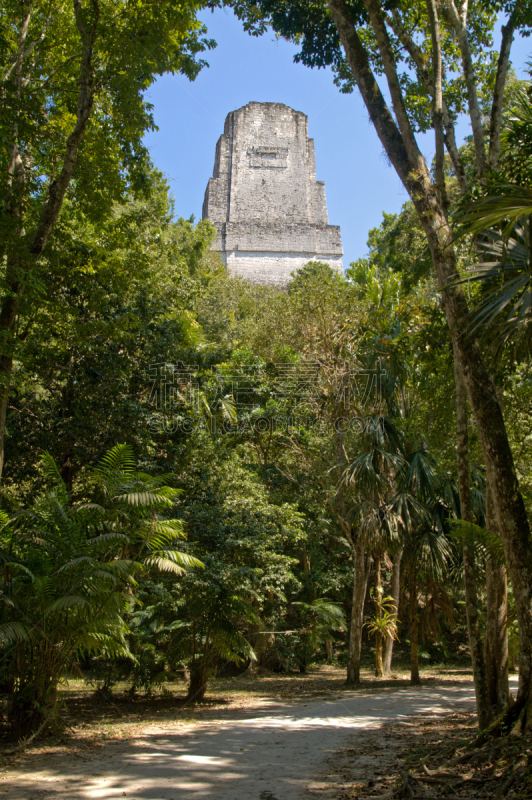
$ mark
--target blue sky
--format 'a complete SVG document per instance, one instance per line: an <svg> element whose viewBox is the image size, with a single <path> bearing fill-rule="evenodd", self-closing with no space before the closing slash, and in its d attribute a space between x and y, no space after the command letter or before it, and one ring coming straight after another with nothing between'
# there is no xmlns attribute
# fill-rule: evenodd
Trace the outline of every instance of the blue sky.
<svg viewBox="0 0 532 800"><path fill-rule="evenodd" d="M334 85L331 71L312 69L292 62L296 47L270 33L258 38L247 35L230 10L218 9L213 13L204 12L202 18L208 26L208 36L219 44L205 56L209 64L192 84L183 76L163 76L150 88L147 97L154 107L154 117L159 130L148 134L145 139L154 162L166 175L174 196L177 216L200 218L205 188L213 170L216 141L222 133L226 114L252 101L283 103L307 114L309 121L309 136L315 139L317 179L325 182L330 225L340 225L344 249L344 266L367 253L367 236L369 229L380 224L383 212L397 212L408 197L393 168L388 165L379 141L358 94L342 95ZM520 77L524 63L532 54L532 39L514 41L513 60ZM421 148L429 160L433 151L432 134L421 137ZM460 129L464 136L468 131L465 123Z"/></svg>

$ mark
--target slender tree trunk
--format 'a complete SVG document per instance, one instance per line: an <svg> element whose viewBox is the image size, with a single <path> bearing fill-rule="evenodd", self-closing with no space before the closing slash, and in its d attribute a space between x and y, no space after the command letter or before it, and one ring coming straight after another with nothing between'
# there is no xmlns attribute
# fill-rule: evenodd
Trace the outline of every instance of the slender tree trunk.
<svg viewBox="0 0 532 800"><path fill-rule="evenodd" d="M463 293L445 289L442 293L454 344L476 421L487 469L492 476L493 503L504 546L508 569L514 590L521 645L519 659L519 688L517 712L523 711L522 724L532 723L532 714L528 714L527 706L531 698L532 664L532 551L529 525L522 496L519 489L515 468L502 413L493 384L481 356L477 341L463 335L467 328L467 305ZM451 281L451 258L454 276L454 253L444 257L444 251L436 242L441 236L441 230L433 233L434 248L433 254L441 284Z"/></svg>
<svg viewBox="0 0 532 800"><path fill-rule="evenodd" d="M505 89L510 61L510 53L514 35L516 19L523 9L523 0L517 0L512 13L506 25L502 27L502 35L491 111L488 164L489 170L495 170L499 164L500 152L500 136L501 132Z"/></svg>
<svg viewBox="0 0 532 800"><path fill-rule="evenodd" d="M381 604L383 595L381 567L381 553L377 552L374 557L374 568L375 572L374 579L374 592L375 612L376 618L380 620L382 617L382 606ZM376 652L375 673L376 677L381 677L384 675L383 658L383 637L380 631L376 631L375 637L376 641Z"/></svg>
<svg viewBox="0 0 532 800"><path fill-rule="evenodd" d="M461 54L463 71L468 97L469 113L472 129L476 160L479 177L482 181L485 173L486 167L485 139L483 126L484 122L477 94L477 85L467 29L467 3L461 3L459 12L453 0L447 0L446 6L456 33Z"/></svg>
<svg viewBox="0 0 532 800"><path fill-rule="evenodd" d="M391 576L391 596L394 602L395 610L392 614L393 619L397 621L400 597L401 561L402 560L403 548L401 547L400 551L395 555ZM387 637L385 641L384 660L383 666L385 675L390 674L392 667L392 660L394 640L392 637Z"/></svg>
<svg viewBox="0 0 532 800"><path fill-rule="evenodd" d="M489 701L496 713L502 713L508 708L510 701L508 666L507 598L507 574L506 567L493 557L488 557L486 567L486 585L487 603L485 649L486 678ZM496 531L496 522L490 488L488 480L486 487L486 528L490 531Z"/></svg>
<svg viewBox="0 0 532 800"><path fill-rule="evenodd" d="M363 538L356 534L348 518L345 500L345 488L344 474L347 464L347 457L344 444L344 432L342 420L338 418L334 425L334 445L337 479L337 487L333 505L336 515L345 534L351 542L353 550L353 588L351 617L349 635L349 651L346 681L346 685L356 685L360 683L360 666L364 608L369 572L369 568L365 552L365 544Z"/></svg>
<svg viewBox="0 0 532 800"><path fill-rule="evenodd" d="M332 664L333 660L333 640L329 638L328 637L325 641L326 654L327 658L327 663Z"/></svg>
<svg viewBox="0 0 532 800"><path fill-rule="evenodd" d="M419 633L418 610L417 582L416 573L416 565L411 565L409 575L409 613L411 664L411 676L410 680L413 685L417 685L421 684L419 670Z"/></svg>
<svg viewBox="0 0 532 800"><path fill-rule="evenodd" d="M427 87L433 98L435 97L435 87L432 74L429 70L425 55L402 23L398 10L394 8L388 18L388 23L407 51L416 65L417 70L420 77ZM465 195L468 191L468 183L464 165L460 155L456 140L454 123L445 102L442 97L442 107L445 144L458 180L460 191Z"/></svg>
<svg viewBox="0 0 532 800"><path fill-rule="evenodd" d="M3 333L0 348L0 481L2 475L4 460L4 449L8 402L11 382L20 301L22 294L22 243L25 232L22 221L21 202L24 191L25 175L24 164L18 152L17 141L18 124L14 123L13 140L8 183L11 193L6 206L7 215L12 219L14 243L7 254L5 276L4 280L5 292L0 304L0 334Z"/></svg>
<svg viewBox="0 0 532 800"><path fill-rule="evenodd" d="M364 605L365 601L369 571L369 566L365 555L364 546L359 537L353 545L353 556L354 572L352 606L349 639L349 652L346 681L346 685L356 685L360 683L360 668Z"/></svg>
<svg viewBox="0 0 532 800"><path fill-rule="evenodd" d="M463 549L464 577L467 625L470 651L475 688L477 712L479 727L485 729L491 721L491 705L489 700L484 659L484 653L480 627L480 617L477 584L477 567L472 549L466 545ZM455 357L456 413L457 445L457 469L461 511L461 519L472 522L470 494L468 446L467 395L460 368Z"/></svg>
<svg viewBox="0 0 532 800"><path fill-rule="evenodd" d="M69 492L72 492L74 473L74 450L75 440L69 430L72 418L72 403L74 395L74 382L72 374L72 365L73 357L71 357L70 370L62 395L62 401L61 415L65 432L63 442L61 464L61 476Z"/></svg>

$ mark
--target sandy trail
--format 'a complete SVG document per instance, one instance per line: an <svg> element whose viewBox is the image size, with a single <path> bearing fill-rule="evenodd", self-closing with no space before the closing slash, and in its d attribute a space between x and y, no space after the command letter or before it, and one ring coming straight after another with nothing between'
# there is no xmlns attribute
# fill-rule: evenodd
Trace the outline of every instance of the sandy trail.
<svg viewBox="0 0 532 800"><path fill-rule="evenodd" d="M91 756L62 756L31 757L31 774L24 774L22 764L1 776L0 797L13 800L77 800L127 798L134 800L259 800L262 791L270 791L279 800L298 800L304 796L308 784L331 755L347 743L352 747L364 741L364 732L415 714L434 714L472 709L474 700L474 691L471 682L444 686L376 692L344 692L337 697L303 703L267 702L251 712L254 716L215 723L211 722L189 725L178 722L158 727L149 726L126 741L111 741Z"/></svg>

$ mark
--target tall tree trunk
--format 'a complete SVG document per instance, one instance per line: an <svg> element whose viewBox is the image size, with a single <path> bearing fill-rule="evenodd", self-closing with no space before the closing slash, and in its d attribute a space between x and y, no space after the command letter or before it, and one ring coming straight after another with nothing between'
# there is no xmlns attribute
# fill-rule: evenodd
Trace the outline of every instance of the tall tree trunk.
<svg viewBox="0 0 532 800"><path fill-rule="evenodd" d="M491 707L498 713L502 713L508 708L510 701L508 666L507 596L507 573L505 565L500 563L496 558L488 556L486 567L486 587L487 603L485 649L485 655L487 690ZM486 527L488 531L496 531L496 521L494 513L491 492L488 479L486 487Z"/></svg>
<svg viewBox="0 0 532 800"><path fill-rule="evenodd" d="M353 586L352 606L349 639L349 651L346 682L347 685L356 685L360 683L360 668L364 605L369 574L369 564L365 554L364 544L359 537L353 544L353 565L354 569Z"/></svg>
<svg viewBox="0 0 532 800"><path fill-rule="evenodd" d="M471 405L474 413L487 470L491 477L494 509L503 542L509 574L514 590L521 645L519 659L519 691L515 713L523 712L521 719L522 725L532 724L532 714L528 714L528 704L531 699L532 679L532 553L530 529L522 496L519 489L513 458L500 405L492 382L476 341L465 334L468 326L468 307L463 292L444 288L442 294L453 341ZM451 232L447 229L448 247L441 247L442 228L431 231L430 241L440 283L444 287L455 279L454 253L450 252Z"/></svg>
<svg viewBox="0 0 532 800"><path fill-rule="evenodd" d="M72 493L74 474L74 452L75 440L69 430L72 420L72 404L74 396L74 382L72 371L73 356L71 354L69 375L62 393L62 400L61 415L63 423L64 434L62 450L61 465L60 469L62 478L68 491Z"/></svg>
<svg viewBox="0 0 532 800"><path fill-rule="evenodd" d="M477 584L477 566L475 562L474 553L470 546L464 545L463 550L464 578L467 623L470 653L474 680L478 721L480 728L485 729L491 721L492 714L489 699L484 658L484 653L480 627L480 617ZM455 355L456 417L457 443L457 469L461 511L461 518L469 523L473 521L471 508L470 491L468 441L468 411L466 391L459 365Z"/></svg>
<svg viewBox="0 0 532 800"><path fill-rule="evenodd" d="M23 227L21 207L24 190L25 176L24 164L18 151L17 137L18 133L18 123L14 123L13 140L11 151L11 162L9 166L9 175L8 186L11 190L11 194L6 203L6 213L12 220L14 239L15 243L7 254L5 275L4 279L5 293L0 304L0 331L3 335L0 347L0 480L4 464L4 449L8 403L13 365L20 300L22 295L22 280L23 276L22 261L22 243L25 232Z"/></svg>
<svg viewBox="0 0 532 800"><path fill-rule="evenodd" d="M487 469L491 469L494 507L505 550L509 576L514 590L520 638L519 669L519 692L513 712L521 714L520 725L532 728L532 710L528 713L532 700L532 548L530 530L523 499L520 493L512 454L501 410L477 341L469 333L469 310L463 289L457 285L458 275L451 231L445 211L439 200L424 158L408 133L404 138L388 107L373 73L367 52L358 35L347 0L327 0L328 7L339 34L350 68L384 149L412 200L426 236L442 295L447 321L477 426ZM371 10L375 25L381 27L382 38L387 34L377 0L364 0L366 7ZM399 108L401 88L396 81L389 81L388 86L394 102ZM387 62L387 73L394 69L393 50L381 50L381 57Z"/></svg>
<svg viewBox="0 0 532 800"><path fill-rule="evenodd" d="M365 551L365 543L362 536L356 533L348 517L346 508L345 495L346 486L344 478L344 474L347 464L347 457L344 444L344 431L343 422L341 418L334 421L334 448L336 465L337 483L333 506L335 513L346 536L351 542L353 550L353 587L351 617L349 635L349 650L346 681L346 685L356 685L360 683L360 666L364 608L369 572L369 566Z"/></svg>
<svg viewBox="0 0 532 800"><path fill-rule="evenodd" d="M382 603L383 593L381 567L381 553L377 552L374 557L374 592L375 614L379 621L382 617ZM383 636L378 629L375 634L376 644L375 654L376 658L375 665L375 673L376 677L381 677L384 675L383 658Z"/></svg>
<svg viewBox="0 0 532 800"><path fill-rule="evenodd" d="M418 610L417 584L416 571L416 564L410 566L408 587L409 589L409 626L410 640L411 662L410 666L411 674L410 682L414 685L420 685L419 662L419 633Z"/></svg>
<svg viewBox="0 0 532 800"><path fill-rule="evenodd" d="M391 616L397 622L400 596L401 563L403 551L402 546L394 559L391 576L391 596L394 602L395 610ZM385 641L384 660L383 666L385 675L390 674L392 666L392 661L394 638L388 636Z"/></svg>

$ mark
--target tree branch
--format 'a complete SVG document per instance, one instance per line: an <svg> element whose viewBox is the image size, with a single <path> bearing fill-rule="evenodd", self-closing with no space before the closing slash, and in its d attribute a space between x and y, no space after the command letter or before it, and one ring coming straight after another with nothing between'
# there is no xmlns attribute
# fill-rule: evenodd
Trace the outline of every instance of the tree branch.
<svg viewBox="0 0 532 800"><path fill-rule="evenodd" d="M409 155L400 132L382 94L371 68L366 51L359 38L345 0L327 0L328 7L340 37L349 65L378 136L386 152L398 174L411 196L415 189L415 181L413 177L416 170L426 168L423 161L413 161Z"/></svg>
<svg viewBox="0 0 532 800"><path fill-rule="evenodd" d="M24 48L32 12L32 4L30 1L27 5L27 11L22 23L19 39L19 43L16 57L12 64L7 71L2 82L5 83L9 78L15 68L18 79L17 84L20 82L20 78L22 71L22 67L25 55Z"/></svg>
<svg viewBox="0 0 532 800"><path fill-rule="evenodd" d="M93 59L93 49L96 38L99 15L99 6L97 0L91 0L94 11L92 23L88 28L84 19L80 0L73 0L76 22L83 45L79 77L78 105L75 126L67 140L62 168L58 178L50 184L48 195L36 227L30 251L34 257L39 257L42 252L59 216L65 194L72 177L76 165L79 147L84 135L93 107L95 89Z"/></svg>
<svg viewBox="0 0 532 800"><path fill-rule="evenodd" d="M443 105L443 72L440 29L435 0L427 0L427 7L431 30L434 85L433 106L433 120L435 135L435 165L436 187L443 207L447 208L448 204L445 185L444 158Z"/></svg>
<svg viewBox="0 0 532 800"><path fill-rule="evenodd" d="M453 0L447 0L447 5L452 23L457 35L462 59L462 63L467 90L469 111L472 128L478 175L482 182L486 171L486 157L482 115L478 100L476 79L466 26L467 22L467 0L462 3L459 13Z"/></svg>
<svg viewBox="0 0 532 800"><path fill-rule="evenodd" d="M502 27L502 35L491 111L488 164L490 170L494 170L498 166L500 155L500 136L501 132L504 94L504 90L506 83L511 49L517 16L522 6L521 0L517 1L506 25Z"/></svg>
<svg viewBox="0 0 532 800"><path fill-rule="evenodd" d="M387 30L385 17L380 3L375 0L363 0L369 15L370 22L376 37L388 84L395 116L410 158L414 163L423 157L420 152L410 122L405 106L396 66L395 58Z"/></svg>
<svg viewBox="0 0 532 800"><path fill-rule="evenodd" d="M434 84L426 62L426 57L405 28L396 9L392 9L392 16L387 18L387 22L414 62L420 79L427 87L433 99L434 97ZM444 134L444 141L456 174L461 194L468 194L468 183L464 165L459 153L455 135L455 127L444 98L442 103Z"/></svg>

